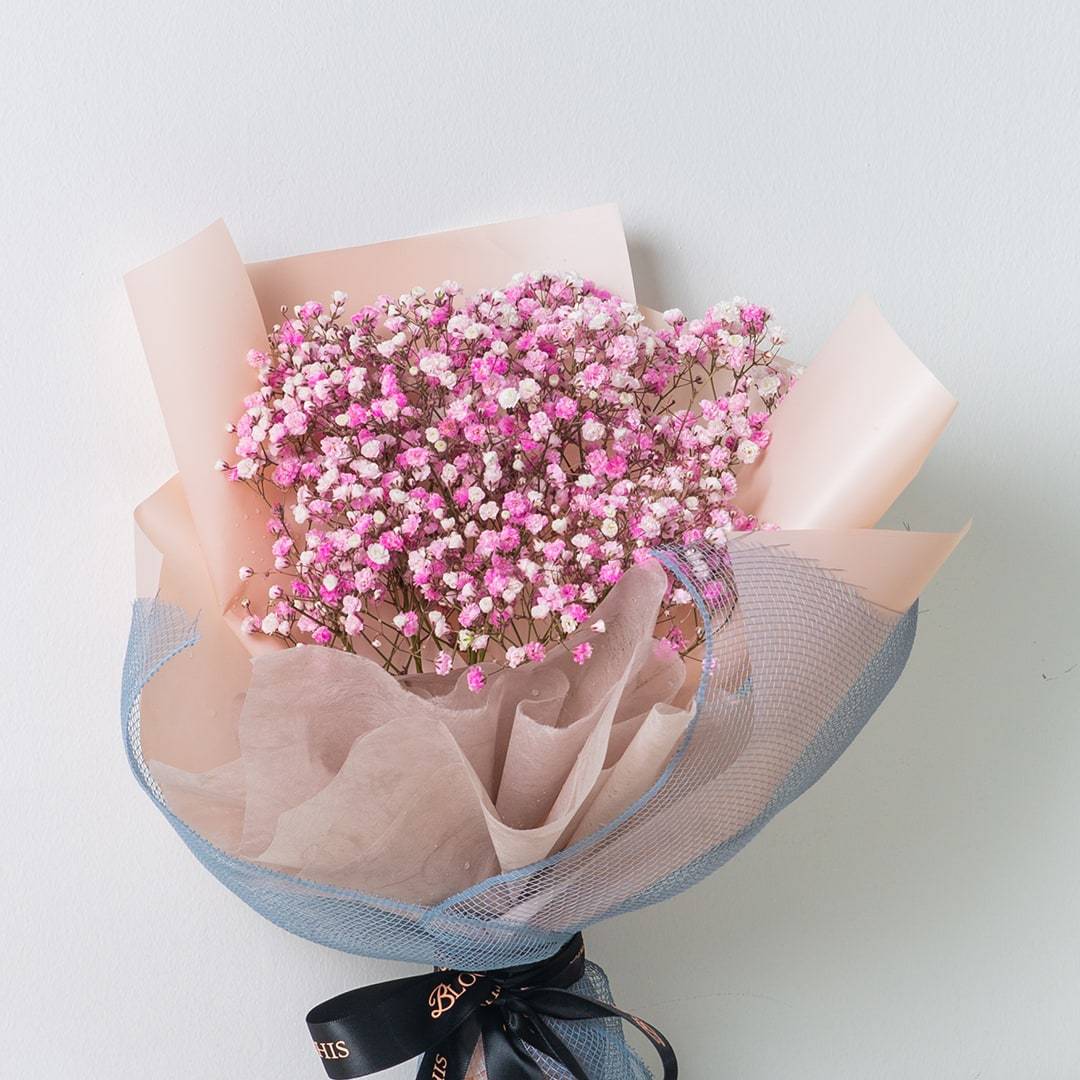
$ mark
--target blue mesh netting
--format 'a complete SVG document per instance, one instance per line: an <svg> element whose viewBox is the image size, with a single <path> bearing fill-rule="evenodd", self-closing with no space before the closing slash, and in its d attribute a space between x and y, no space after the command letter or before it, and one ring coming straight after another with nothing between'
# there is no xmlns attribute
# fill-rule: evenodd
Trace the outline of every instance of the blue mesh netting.
<svg viewBox="0 0 1080 1080"><path fill-rule="evenodd" d="M135 775L200 862L252 908L285 930L345 952L479 971L533 962L553 954L568 937L598 920L663 900L694 884L736 854L773 816L815 782L849 744L894 684L909 655L916 627L916 606L902 616L876 607L827 570L783 547L741 542L724 549L700 545L656 552L693 595L706 629L706 650L693 720L670 764L650 791L621 816L585 840L537 864L488 879L433 906L413 905L292 876L219 850L172 813L141 754L140 692L157 671L182 650L199 647L196 625L183 610L150 599L135 602L124 672L122 712L125 743ZM616 1022L566 1024L565 1037L598 1080L638 1080L650 1074L623 1041ZM592 964L584 980L595 995L608 995L604 974Z"/></svg>

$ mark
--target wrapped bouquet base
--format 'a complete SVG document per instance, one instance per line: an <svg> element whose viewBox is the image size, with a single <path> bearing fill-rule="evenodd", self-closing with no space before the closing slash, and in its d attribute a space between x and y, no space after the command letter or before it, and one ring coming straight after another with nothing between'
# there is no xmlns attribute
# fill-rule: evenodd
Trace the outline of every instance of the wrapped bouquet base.
<svg viewBox="0 0 1080 1080"><path fill-rule="evenodd" d="M449 676L390 675L370 657L240 633L252 594L235 567L259 564L264 516L238 485L224 485L206 466L232 450L219 422L251 388L236 358L257 345L282 304L344 287L360 298L454 277L473 287L530 267L582 270L632 301L633 289L617 214L604 208L541 220L244 267L222 225L130 276L129 288L181 472L140 509L141 578L125 668L122 724L134 773L199 860L256 911L293 933L346 952L424 963L446 971L356 992L314 1009L309 1021L319 1057L331 1077L361 1076L416 1054L422 1077L459 1080L486 1067L495 1080L568 1076L612 1080L650 1075L625 1044L604 974L580 955L580 933L595 922L675 895L723 864L836 760L896 682L914 642L918 594L955 545L959 535L884 531L871 528L918 469L955 404L865 300L860 302L772 417L770 448L740 491L741 509L780 528L739 532L717 539L659 543L605 595L592 617L543 660L521 667L480 663ZM671 588L686 590L701 629L701 649L686 659L652 632ZM645 1022L629 1018L659 1048L666 1076L676 1075L668 1043Z"/></svg>

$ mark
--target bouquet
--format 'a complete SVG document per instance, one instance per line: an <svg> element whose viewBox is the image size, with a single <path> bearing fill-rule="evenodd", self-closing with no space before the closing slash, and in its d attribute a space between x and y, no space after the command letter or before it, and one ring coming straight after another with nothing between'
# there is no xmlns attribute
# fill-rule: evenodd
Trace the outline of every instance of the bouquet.
<svg viewBox="0 0 1080 1080"><path fill-rule="evenodd" d="M805 371L781 355L784 337L766 306L735 298L693 317L638 306L617 211L600 209L245 266L221 223L128 276L128 287L180 472L137 510L139 587L125 666L122 727L135 775L203 865L256 910L293 933L344 951L432 964L434 971L334 997L307 1016L316 1052L330 1077L361 1077L415 1057L423 1080L645 1077L652 1074L622 1038L621 1020L633 1024L657 1050L665 1077L677 1076L675 1052L655 1027L617 1008L602 970L585 958L581 932L595 921L672 896L721 865L829 768L898 678L914 640L918 594L960 537L872 528L921 465L956 404L863 298Z"/></svg>

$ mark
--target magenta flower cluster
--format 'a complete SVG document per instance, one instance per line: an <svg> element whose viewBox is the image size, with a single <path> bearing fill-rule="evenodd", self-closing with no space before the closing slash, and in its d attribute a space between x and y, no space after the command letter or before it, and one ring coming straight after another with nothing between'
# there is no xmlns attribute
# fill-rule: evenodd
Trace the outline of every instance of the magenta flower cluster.
<svg viewBox="0 0 1080 1080"><path fill-rule="evenodd" d="M248 353L261 381L235 425L237 462L218 464L230 478L254 486L268 503L274 577L263 613L248 610L246 630L378 655L392 673L465 667L473 690L484 687L483 659L514 666L539 659L584 625L603 633L603 623L589 621L596 606L632 563L664 543L724 542L730 532L758 526L737 508L737 471L753 464L769 441L768 418L791 381L776 360L781 338L766 309L738 300L709 308L702 319L688 320L674 309L654 328L636 306L573 276L519 276L507 287L462 298L455 283L379 301L345 318L346 295L337 292L327 308L310 300L273 328L267 350ZM691 597L673 581L661 622L684 625ZM586 664L593 648L580 640L572 649L575 662ZM673 628L667 638L677 649L693 648L685 633Z"/></svg>

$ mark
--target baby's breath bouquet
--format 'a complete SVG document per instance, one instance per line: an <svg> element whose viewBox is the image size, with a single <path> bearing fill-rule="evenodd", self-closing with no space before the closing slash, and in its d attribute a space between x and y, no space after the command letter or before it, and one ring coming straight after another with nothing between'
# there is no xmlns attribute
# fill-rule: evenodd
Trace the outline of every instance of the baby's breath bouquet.
<svg viewBox="0 0 1080 1080"><path fill-rule="evenodd" d="M617 1008L601 968L585 958L581 932L594 922L672 896L723 864L833 763L895 683L913 643L917 596L959 537L872 528L927 455L956 403L862 299L805 371L778 354L784 339L767 308L737 298L693 318L638 306L618 214L604 207L541 219L245 266L221 223L128 276L128 287L180 472L137 509L139 587L124 670L124 743L137 778L200 861L251 907L287 930L342 951L430 964L433 971L347 992L312 1009L307 1023L317 1056L331 1078L362 1077L415 1058L419 1080L642 1080L652 1074L623 1039L621 1022L635 1026L657 1052L665 1080L677 1077L675 1050L654 1026Z"/></svg>
<svg viewBox="0 0 1080 1080"><path fill-rule="evenodd" d="M738 472L753 463L769 443L768 419L791 380L776 360L782 337L764 308L739 300L718 305L693 322L674 309L655 330L637 306L575 276L520 276L504 289L480 292L461 303L454 283L379 299L345 320L346 294L285 309L265 348L247 353L260 381L236 424L235 464L222 460L217 467L256 490L269 507L274 576L264 605L244 619L244 630L374 655L395 675L432 670L445 677L464 666L473 692L486 685L485 660L513 668L543 658L574 635L628 568L664 545L706 543L722 550L728 536L759 524L737 506ZM679 653L701 647L701 620L689 641L682 628L697 615L689 592L672 577L658 616L662 639ZM574 661L586 664L593 646L586 639L575 646ZM243 580L259 568L242 566Z"/></svg>

